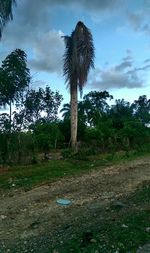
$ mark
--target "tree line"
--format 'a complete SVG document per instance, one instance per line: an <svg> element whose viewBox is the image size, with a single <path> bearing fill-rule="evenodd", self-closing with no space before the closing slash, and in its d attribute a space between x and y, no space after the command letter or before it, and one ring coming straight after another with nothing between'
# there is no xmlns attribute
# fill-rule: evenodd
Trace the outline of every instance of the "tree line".
<svg viewBox="0 0 150 253"><path fill-rule="evenodd" d="M77 134L79 140L81 128L89 132L81 136L82 138L88 135L90 139L94 139L95 134L95 141L100 140L104 149L105 145L105 138L109 147L114 143L124 143L125 146L133 146L134 143L139 143L138 140L143 138L143 142L146 141L147 132L149 131L149 99L144 95L139 97L139 99L132 104L123 100L117 100L115 105L110 108L107 103L106 99L111 98L111 95L106 91L100 93L92 92L88 94L84 97L82 102L78 102L78 90L82 93L83 87L86 83L89 70L94 67L94 59L95 53L92 35L91 31L87 28L83 22L79 21L70 36L63 36L66 49L64 55L64 66L63 70L70 93L70 105L65 105L62 111L64 111L64 121L68 120L66 114L70 115L70 128L69 133L71 145L74 151L77 150ZM39 88L39 91L29 90L30 77L29 70L26 65L26 55L23 51L18 49L9 55L4 61L0 70L0 106L9 106L9 117L5 114L1 115L3 129L7 128L11 134L12 128L15 129L15 123L18 130L18 123L20 129L24 129L33 122L37 122L41 119L40 113L43 112L47 116L41 117L45 122L54 120L57 121L57 111L63 97L57 91L57 94L53 93L49 87L47 86L45 90ZM6 0L0 2L0 37L1 39L3 29L6 25L8 21L13 19L12 8L17 2L14 0ZM13 112L13 123L12 120L12 104L14 104L19 112ZM53 97L54 104L51 104L50 97ZM111 131L106 132L106 129L111 129ZM32 105L32 101L35 101L34 105ZM49 109L54 106L54 110ZM99 101L94 98L97 96Z"/></svg>
<svg viewBox="0 0 150 253"><path fill-rule="evenodd" d="M42 154L43 159L47 159L49 152L54 149L65 149L70 147L71 127L70 129L71 108L70 104L64 104L60 110L63 98L59 91L52 91L48 85L44 88L30 89L31 76L29 68L27 66L27 57L24 51L17 49L5 58L0 68L0 106L2 110L4 107L9 108L8 112L0 113L0 163L36 162L37 158ZM121 99L116 100L114 105L110 105L109 100L113 100L113 96L107 91L92 91L84 96L82 100L78 102L78 137L77 135L79 149L81 148L91 152L110 152L114 151L136 149L149 142L150 138L150 100L146 95L142 95L132 103ZM59 116L59 111L62 115L61 119Z"/></svg>

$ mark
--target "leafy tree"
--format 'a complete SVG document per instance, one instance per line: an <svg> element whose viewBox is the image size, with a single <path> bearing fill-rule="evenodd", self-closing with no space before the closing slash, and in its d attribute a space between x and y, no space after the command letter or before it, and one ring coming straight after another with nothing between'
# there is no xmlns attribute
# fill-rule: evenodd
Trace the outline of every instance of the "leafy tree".
<svg viewBox="0 0 150 253"><path fill-rule="evenodd" d="M124 124L124 122L133 121L134 121L133 112L133 106L128 102L123 99L119 99L115 101L115 105L112 105L110 110L109 112L109 116L112 120L113 124L113 127L119 130L119 129L123 128Z"/></svg>
<svg viewBox="0 0 150 253"><path fill-rule="evenodd" d="M26 98L24 102L25 112L25 116L28 122L32 123L37 121L41 118L41 114L44 109L43 98L43 89L41 88L40 87L37 91L32 89L27 92Z"/></svg>
<svg viewBox="0 0 150 253"><path fill-rule="evenodd" d="M0 0L0 39L2 35L2 31L4 27L7 23L8 21L13 19L12 9L13 5L17 4L16 3L16 0Z"/></svg>
<svg viewBox="0 0 150 253"><path fill-rule="evenodd" d="M94 49L92 35L89 29L80 21L79 21L76 26L74 31L72 32L71 36L64 36L66 47L66 51L64 57L64 74L66 77L66 83L67 83L70 90L71 100L70 102L71 106L71 144L73 149L76 149L77 141L77 117L78 119L77 112L77 91L79 87L80 94L82 94L82 90L87 80L87 76L91 67L93 68L94 66Z"/></svg>
<svg viewBox="0 0 150 253"><path fill-rule="evenodd" d="M149 133L150 133L148 128L143 125L142 122L141 122L137 120L132 120L134 121L125 121L124 124L123 128L119 130L118 135L119 136L121 141L123 145L123 147L132 148L136 148L134 147L141 146L144 142L146 145L147 141L149 144Z"/></svg>
<svg viewBox="0 0 150 253"><path fill-rule="evenodd" d="M136 99L133 104L134 110L134 114L136 118L140 120L143 124L149 124L150 122L150 99L148 99L146 95L143 95L139 97L137 101Z"/></svg>
<svg viewBox="0 0 150 253"><path fill-rule="evenodd" d="M12 106L15 102L17 106L21 102L22 102L24 92L26 88L28 88L30 80L30 72L28 68L27 67L27 57L24 51L20 50L21 49L17 49L10 54L6 57L6 58L2 63L2 71L1 69L2 74L0 84L1 84L0 89L1 104L9 105L10 111L10 127L11 125Z"/></svg>
<svg viewBox="0 0 150 253"><path fill-rule="evenodd" d="M5 133L9 132L10 130L10 125L9 114L5 113L1 113L0 116L0 132Z"/></svg>
<svg viewBox="0 0 150 253"><path fill-rule="evenodd" d="M44 154L44 158L46 159L49 152L51 148L57 148L57 143L58 141L62 141L64 139L62 134L60 130L59 129L58 124L55 122L49 123L51 122L45 122L43 123L39 123L35 124L34 129L34 133L38 146L39 151L42 151Z"/></svg>
<svg viewBox="0 0 150 253"><path fill-rule="evenodd" d="M24 109L18 112L14 111L13 114L13 123L12 125L13 131L21 132L22 131L25 129L27 129L27 125L28 125L25 115L26 117L25 112L25 110Z"/></svg>
<svg viewBox="0 0 150 253"><path fill-rule="evenodd" d="M58 91L54 92L49 88L51 87L46 86L45 91L43 91L43 97L44 111L46 114L45 119L49 121L53 121L57 120L57 116L59 107L63 99L62 95L60 95Z"/></svg>
<svg viewBox="0 0 150 253"><path fill-rule="evenodd" d="M55 121L57 118L58 113L58 109L61 103L62 99L62 95L60 95L58 91L54 92L49 88L51 87L46 86L45 91L43 88L39 88L37 91L33 90L29 90L27 94L26 99L24 102L25 110L25 116L29 123L33 122L32 123L40 120L43 119L46 121Z"/></svg>
<svg viewBox="0 0 150 253"><path fill-rule="evenodd" d="M2 91L3 89L4 91L3 85L4 87L4 73L2 68L0 68L0 108L5 107L7 98L5 97L4 99L4 95Z"/></svg>
<svg viewBox="0 0 150 253"><path fill-rule="evenodd" d="M92 91L88 93L88 94L84 96L83 101L83 105L82 105L84 112L84 114L86 118L87 123L88 123L92 126L98 125L104 115L108 113L109 107L108 103L106 101L107 99L111 99L110 100L114 97L111 95L106 91L100 92L96 91Z"/></svg>

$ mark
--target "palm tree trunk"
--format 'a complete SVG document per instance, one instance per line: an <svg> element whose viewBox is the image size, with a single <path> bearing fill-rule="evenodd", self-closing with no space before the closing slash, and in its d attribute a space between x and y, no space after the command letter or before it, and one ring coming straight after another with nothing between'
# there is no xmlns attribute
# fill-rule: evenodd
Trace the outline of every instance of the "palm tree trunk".
<svg viewBox="0 0 150 253"><path fill-rule="evenodd" d="M74 151L78 150L77 149L77 123L78 113L77 96L77 85L71 85L71 102L70 100L71 108L71 146Z"/></svg>
<svg viewBox="0 0 150 253"><path fill-rule="evenodd" d="M12 116L12 103L10 99L10 105L9 103L10 109L10 116L9 114L10 122L10 133L11 131Z"/></svg>

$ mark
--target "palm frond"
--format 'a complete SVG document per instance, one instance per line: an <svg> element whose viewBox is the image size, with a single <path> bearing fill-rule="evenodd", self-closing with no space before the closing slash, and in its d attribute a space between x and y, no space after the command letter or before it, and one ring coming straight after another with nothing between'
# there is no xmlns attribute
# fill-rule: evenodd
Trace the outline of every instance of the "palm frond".
<svg viewBox="0 0 150 253"><path fill-rule="evenodd" d="M60 113L62 113L62 117L65 119L71 118L70 117L70 109L71 111L70 105L71 104L68 103L64 104L62 110L61 108Z"/></svg>
<svg viewBox="0 0 150 253"><path fill-rule="evenodd" d="M2 31L4 27L7 23L8 21L13 19L12 9L13 5L16 5L16 0L0 0L0 39L2 35Z"/></svg>
<svg viewBox="0 0 150 253"><path fill-rule="evenodd" d="M63 108L59 111L61 112L65 112L70 110L70 104L68 103L64 104L63 103Z"/></svg>
<svg viewBox="0 0 150 253"><path fill-rule="evenodd" d="M69 87L76 85L78 86L81 94L82 94L82 90L87 80L87 78L90 68L94 68L94 56L95 58L93 40L92 35L89 29L80 21L79 21L76 26L75 30L72 33L70 37L68 36L64 36L65 40L66 50L64 56L64 75L66 78L66 82Z"/></svg>

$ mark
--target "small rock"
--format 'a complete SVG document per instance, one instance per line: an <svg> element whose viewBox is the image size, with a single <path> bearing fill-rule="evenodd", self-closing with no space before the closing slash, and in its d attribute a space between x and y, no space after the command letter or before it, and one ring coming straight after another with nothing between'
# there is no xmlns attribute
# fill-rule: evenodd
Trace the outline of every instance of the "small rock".
<svg viewBox="0 0 150 253"><path fill-rule="evenodd" d="M93 210L98 209L104 208L104 203L98 202L94 202L96 203L93 203L89 205L88 204L88 208L92 210L93 208Z"/></svg>
<svg viewBox="0 0 150 253"><path fill-rule="evenodd" d="M0 216L2 220L6 219L8 217L4 215L2 215Z"/></svg>
<svg viewBox="0 0 150 253"><path fill-rule="evenodd" d="M148 233L150 233L150 227L148 227L144 230Z"/></svg>
<svg viewBox="0 0 150 253"><path fill-rule="evenodd" d="M124 228L128 228L128 226L124 224L123 223L121 227Z"/></svg>
<svg viewBox="0 0 150 253"><path fill-rule="evenodd" d="M92 243L96 243L97 241L96 240L92 238L90 241Z"/></svg>
<svg viewBox="0 0 150 253"><path fill-rule="evenodd" d="M114 202L112 205L114 208L125 208L127 206L125 204L119 201Z"/></svg>
<svg viewBox="0 0 150 253"><path fill-rule="evenodd" d="M99 251L97 250L93 253L99 253Z"/></svg>

